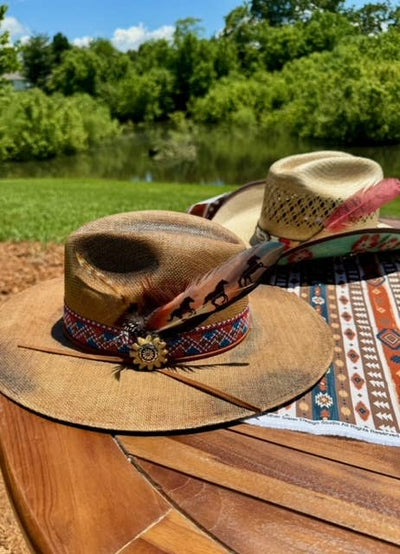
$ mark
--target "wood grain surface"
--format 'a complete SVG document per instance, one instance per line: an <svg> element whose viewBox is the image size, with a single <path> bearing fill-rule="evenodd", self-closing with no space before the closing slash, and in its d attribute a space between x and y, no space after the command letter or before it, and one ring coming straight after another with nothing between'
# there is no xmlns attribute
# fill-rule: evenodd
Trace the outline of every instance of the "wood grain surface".
<svg viewBox="0 0 400 554"><path fill-rule="evenodd" d="M149 462L139 461L140 465L154 483L161 487L170 500L180 507L188 516L196 521L209 532L215 535L234 551L244 554L264 553L268 545L268 552L280 552L288 554L302 552L330 552L374 554L384 551L388 553L398 552L398 548L360 534L304 515L219 486Z"/></svg>
<svg viewBox="0 0 400 554"><path fill-rule="evenodd" d="M278 430L259 427L252 425L241 424L234 427L231 431L244 434L268 442L285 446L294 450L313 454L319 457L337 461L341 463L397 478L400 478L400 452L399 448L383 446L366 442L326 436L319 436L298 432L288 431L282 432Z"/></svg>
<svg viewBox="0 0 400 554"><path fill-rule="evenodd" d="M176 435L155 436L113 435L54 422L29 412L0 395L0 461L11 496L25 533L34 551L40 553L77 553L94 554L169 553L186 554L236 552L247 554L313 552L338 552L389 553L399 551L400 533L399 449L372 445L356 441L239 425L226 429Z"/></svg>
<svg viewBox="0 0 400 554"><path fill-rule="evenodd" d="M217 430L210 432L170 437L144 437L124 436L118 438L125 449L135 456L224 487L327 522L396 544L400 545L400 527L398 523L400 512L400 490L397 479L303 452L292 449L227 430Z"/></svg>
<svg viewBox="0 0 400 554"><path fill-rule="evenodd" d="M183 518L145 479L130 463L120 450L112 436L54 422L29 412L0 395L0 461L13 503L34 552L53 554L59 553L106 554L120 552L129 546L128 552L134 552L132 544L140 538L150 544L160 542L160 535L179 532L196 538L194 544L208 542L212 552L220 552L220 547ZM196 554L198 550L187 550Z"/></svg>
<svg viewBox="0 0 400 554"><path fill-rule="evenodd" d="M210 552L217 554L226 553L226 549L219 545L204 534L200 532L198 528L175 510L170 510L170 512L160 521L147 530L139 537L120 551L123 554L161 553L176 554L202 554Z"/></svg>

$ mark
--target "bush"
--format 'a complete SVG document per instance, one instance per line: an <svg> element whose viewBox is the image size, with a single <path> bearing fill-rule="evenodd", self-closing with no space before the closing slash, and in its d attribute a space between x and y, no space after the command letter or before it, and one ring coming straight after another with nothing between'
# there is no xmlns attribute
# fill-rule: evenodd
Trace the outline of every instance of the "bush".
<svg viewBox="0 0 400 554"><path fill-rule="evenodd" d="M114 136L119 132L118 125L111 120L108 109L87 95L78 95L66 98L60 95L47 96L37 88L29 91L4 93L0 98L0 160L22 160L50 158L60 154L70 154L86 150L91 146L99 143L103 140Z"/></svg>
<svg viewBox="0 0 400 554"><path fill-rule="evenodd" d="M400 61L385 61L378 58L374 59L362 54L356 44L339 47L331 53L315 54L287 65L281 74L287 85L288 100L280 110L273 113L266 121L267 126L278 128L283 124L287 130L302 137L308 137L343 143L379 143L400 140L400 113L398 109L400 98Z"/></svg>
<svg viewBox="0 0 400 554"><path fill-rule="evenodd" d="M99 94L110 108L113 116L124 122L128 121L137 122L145 121L150 122L167 119L168 113L172 112L173 106L172 94L173 88L173 76L167 69L153 69L142 75L130 70L125 77L116 83L106 83L99 88Z"/></svg>
<svg viewBox="0 0 400 554"><path fill-rule="evenodd" d="M286 96L284 85L284 81L280 79L278 75L269 74L265 72L261 72L250 79L235 75L222 79L213 86L205 97L194 101L191 109L194 120L200 123L237 123L243 126L250 126L260 121L262 115L280 107L284 103Z"/></svg>

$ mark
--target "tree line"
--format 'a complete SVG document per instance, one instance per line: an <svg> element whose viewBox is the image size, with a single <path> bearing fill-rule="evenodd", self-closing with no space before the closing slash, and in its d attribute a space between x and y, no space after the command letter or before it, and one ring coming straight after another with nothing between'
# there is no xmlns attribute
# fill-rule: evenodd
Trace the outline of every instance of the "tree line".
<svg viewBox="0 0 400 554"><path fill-rule="evenodd" d="M172 40L159 39L144 43L136 50L119 52L108 39L96 38L86 47L73 46L61 32L50 39L47 35L34 35L27 42L10 46L6 32L0 36L0 75L18 69L30 84L30 90L14 93L3 79L0 91L0 159L46 158L62 153L78 152L140 124L186 119L201 124L235 125L263 132L281 132L338 143L386 143L400 141L400 7L388 1L367 4L360 8L347 7L344 0L249 0L226 15L224 29L214 37L205 38L199 19L187 18L177 22ZM4 18L7 6L0 6L0 20Z"/></svg>

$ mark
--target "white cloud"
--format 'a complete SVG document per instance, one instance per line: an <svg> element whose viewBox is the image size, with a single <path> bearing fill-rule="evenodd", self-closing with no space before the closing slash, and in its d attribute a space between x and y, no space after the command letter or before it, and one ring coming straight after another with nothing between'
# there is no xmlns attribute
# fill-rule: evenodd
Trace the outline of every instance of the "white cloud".
<svg viewBox="0 0 400 554"><path fill-rule="evenodd" d="M10 34L10 38L11 42L15 42L16 40L20 40L25 43L29 38L30 34L31 34L29 29L18 21L16 18L10 16L10 17L6 16L1 24L1 31L8 31Z"/></svg>
<svg viewBox="0 0 400 554"><path fill-rule="evenodd" d="M126 29L118 28L114 31L111 41L115 48L121 51L134 50L138 49L140 45L147 41L152 40L163 39L172 40L172 39L176 27L169 25L165 25L151 31L142 23ZM0 26L0 32L8 31L10 34L10 41L13 43L18 40L25 44L32 35L31 30L26 26L21 23L15 18L11 16L6 16ZM85 36L70 41L75 45L79 47L87 47L93 39L93 37Z"/></svg>
<svg viewBox="0 0 400 554"><path fill-rule="evenodd" d="M143 43L150 40L164 39L171 40L176 27L165 25L160 27L152 31L148 30L141 22L139 25L124 29L119 28L115 30L111 42L115 48L126 53L127 50L135 50ZM77 38L72 41L73 44L79 47L87 47L93 39L93 37L85 36L86 37Z"/></svg>
<svg viewBox="0 0 400 554"><path fill-rule="evenodd" d="M86 37L77 38L72 41L72 44L79 47L85 47L89 46L90 42L93 40L92 37L84 36Z"/></svg>
<svg viewBox="0 0 400 554"><path fill-rule="evenodd" d="M111 40L115 48L121 51L135 50L143 43L150 40L164 39L171 40L175 29L173 26L165 25L152 31L148 30L141 22L139 25L124 29L119 28L114 31L114 34Z"/></svg>

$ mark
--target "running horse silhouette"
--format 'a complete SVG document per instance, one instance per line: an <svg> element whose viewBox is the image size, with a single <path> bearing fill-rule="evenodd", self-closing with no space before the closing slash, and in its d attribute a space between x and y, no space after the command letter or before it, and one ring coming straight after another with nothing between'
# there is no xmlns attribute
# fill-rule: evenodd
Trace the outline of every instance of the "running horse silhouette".
<svg viewBox="0 0 400 554"><path fill-rule="evenodd" d="M263 263L259 261L261 257L255 255L247 260L248 267L243 271L238 281L239 286L243 287L253 283L252 277L253 273L257 271L260 268L265 267Z"/></svg>
<svg viewBox="0 0 400 554"><path fill-rule="evenodd" d="M225 292L224 287L229 282L223 279L218 282L218 283L213 291L206 295L203 302L203 305L210 301L217 308L224 303L228 302L228 297ZM222 298L222 302L218 303L217 301Z"/></svg>
<svg viewBox="0 0 400 554"><path fill-rule="evenodd" d="M195 300L189 296L184 298L180 305L173 311L172 311L168 320L169 322L173 320L175 318L182 319L184 315L189 313L192 314L196 311L192 307L191 309L190 305Z"/></svg>

